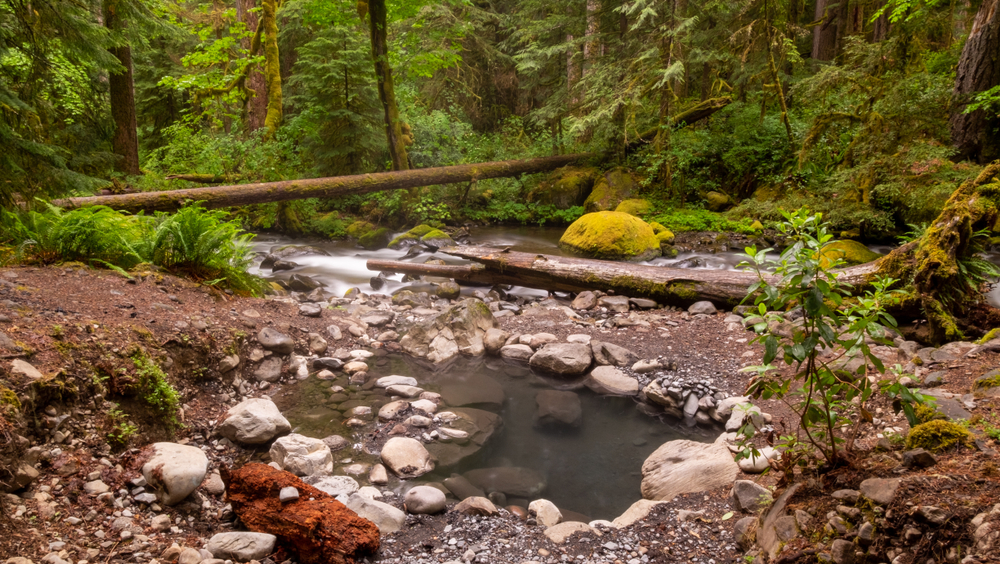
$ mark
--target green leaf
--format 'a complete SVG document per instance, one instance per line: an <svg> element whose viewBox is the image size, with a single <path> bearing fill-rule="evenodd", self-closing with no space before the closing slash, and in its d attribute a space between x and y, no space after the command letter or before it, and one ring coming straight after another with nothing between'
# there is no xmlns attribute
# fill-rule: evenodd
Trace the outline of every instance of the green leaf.
<svg viewBox="0 0 1000 564"><path fill-rule="evenodd" d="M721 518L723 521L731 519L734 515L734 512L730 511L730 512L725 513Z"/></svg>

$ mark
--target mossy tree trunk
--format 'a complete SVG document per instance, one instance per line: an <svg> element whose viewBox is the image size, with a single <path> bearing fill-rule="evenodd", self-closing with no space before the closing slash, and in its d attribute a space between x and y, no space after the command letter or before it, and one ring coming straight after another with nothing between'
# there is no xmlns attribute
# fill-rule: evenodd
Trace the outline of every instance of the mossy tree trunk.
<svg viewBox="0 0 1000 564"><path fill-rule="evenodd" d="M138 155L137 122L135 107L133 69L131 49L129 45L123 44L108 49L110 53L118 60L122 67L121 71L109 73L108 81L111 112L115 126L112 141L113 152L120 158L116 164L116 170L127 175L141 175ZM106 0L103 6L103 11L105 26L114 32L121 33L127 23L120 17L118 4L113 0Z"/></svg>
<svg viewBox="0 0 1000 564"><path fill-rule="evenodd" d="M985 0L976 15L960 57L956 71L954 98L958 103L954 104L950 121L952 140L961 157L987 162L1000 156L1000 145L995 130L1000 124L995 115L982 109L965 113L966 107L976 93L988 90L1000 84L1000 0Z"/></svg>
<svg viewBox="0 0 1000 564"><path fill-rule="evenodd" d="M246 117L244 121L246 132L251 133L265 126L267 108L267 84L264 74L257 68L248 70L244 83L246 97L244 110ZM247 30L256 30L260 24L258 14L252 11L256 6L255 0L237 0L237 17L246 24ZM249 57L253 57L257 50L259 50L260 35L256 34L252 37L241 38L241 47L249 52Z"/></svg>
<svg viewBox="0 0 1000 564"><path fill-rule="evenodd" d="M387 12L385 0L369 0L367 4L373 60L379 97L384 109L384 116L388 146L393 171L402 171L410 169L406 146L407 146L394 89L394 83L388 57L387 32Z"/></svg>
<svg viewBox="0 0 1000 564"><path fill-rule="evenodd" d="M265 62L265 76L267 87L267 109L264 123L269 137L273 136L276 131L281 124L283 116L282 103L282 90L279 54L277 40L278 31L276 18L277 6L277 0L262 0L262 14Z"/></svg>

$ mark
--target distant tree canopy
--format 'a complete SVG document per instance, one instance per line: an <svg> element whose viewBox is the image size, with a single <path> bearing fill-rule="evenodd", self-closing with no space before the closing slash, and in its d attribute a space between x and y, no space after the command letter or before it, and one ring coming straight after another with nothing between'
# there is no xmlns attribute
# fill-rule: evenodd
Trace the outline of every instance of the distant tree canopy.
<svg viewBox="0 0 1000 564"><path fill-rule="evenodd" d="M16 198L88 194L100 189L159 188L163 175L200 173L250 181L345 174L598 150L641 173L648 189L681 201L696 200L709 190L724 191L737 202L765 187L816 198L809 185L820 179L859 205L845 221L871 230L912 219L898 210L912 194L905 172L951 159L985 162L1000 156L996 144L1000 110L1000 12L996 1L911 0L751 0L691 2L687 0L246 0L221 1L131 0L55 0L43 3L0 0L0 197L7 206ZM707 100L733 100L713 117L682 130L672 118Z"/></svg>

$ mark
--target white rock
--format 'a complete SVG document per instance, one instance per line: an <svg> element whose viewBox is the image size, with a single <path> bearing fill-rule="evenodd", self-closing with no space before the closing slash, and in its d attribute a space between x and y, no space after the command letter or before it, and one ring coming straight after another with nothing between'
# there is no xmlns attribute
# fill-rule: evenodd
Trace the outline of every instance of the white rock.
<svg viewBox="0 0 1000 564"><path fill-rule="evenodd" d="M544 531L544 535L552 542L558 544L562 544L572 535L578 533L590 534L598 537L602 534L587 524L580 522L570 521L551 526Z"/></svg>
<svg viewBox="0 0 1000 564"><path fill-rule="evenodd" d="M215 558L246 562L253 560L262 560L273 552L276 540L276 536L264 533L244 532L228 532L215 534L208 542L206 548Z"/></svg>
<svg viewBox="0 0 1000 564"><path fill-rule="evenodd" d="M612 525L616 528L625 528L646 517L652 510L656 506L668 502L666 501L654 501L646 499L635 501L622 515L613 520Z"/></svg>
<svg viewBox="0 0 1000 564"><path fill-rule="evenodd" d="M418 384L417 380L411 377L395 375L390 375L377 379L375 386L381 388L387 388L394 385L417 386Z"/></svg>
<svg viewBox="0 0 1000 564"><path fill-rule="evenodd" d="M14 375L18 375L26 377L32 380L38 380L44 377L42 373L29 363L20 359L14 359L11 363L10 373Z"/></svg>
<svg viewBox="0 0 1000 564"><path fill-rule="evenodd" d="M534 514L539 525L546 527L550 527L562 522L563 516L555 504L548 500L544 499L536 499L531 502L528 507L528 512Z"/></svg>
<svg viewBox="0 0 1000 564"><path fill-rule="evenodd" d="M439 406L436 403L430 400L425 399L421 399L408 403L412 408L427 414L434 414Z"/></svg>
<svg viewBox="0 0 1000 564"><path fill-rule="evenodd" d="M596 393L601 394L621 396L630 396L636 394L639 390L639 385L637 380L627 375L619 369L613 366L607 365L594 368L584 382L587 387Z"/></svg>
<svg viewBox="0 0 1000 564"><path fill-rule="evenodd" d="M401 529L406 522L406 513L388 504L363 497L362 495L356 493L349 496L337 497L341 502L361 517L375 523L382 535L388 535Z"/></svg>
<svg viewBox="0 0 1000 564"><path fill-rule="evenodd" d="M405 494L404 499L405 508L409 513L418 514L432 514L442 512L446 507L446 497L444 493L438 489L430 486L417 486L412 488Z"/></svg>
<svg viewBox="0 0 1000 564"><path fill-rule="evenodd" d="M303 477L303 481L319 490L336 497L342 495L350 495L358 491L360 487L358 482L354 479L348 476L334 476L315 475Z"/></svg>
<svg viewBox="0 0 1000 564"><path fill-rule="evenodd" d="M401 437L393 437L386 442L381 451L381 460L386 466L400 477L409 478L417 477L432 471L435 465L430 454L421 442L411 438Z"/></svg>
<svg viewBox="0 0 1000 564"><path fill-rule="evenodd" d="M739 469L723 440L719 440L712 444L708 444L685 440L676 440L665 443L650 455L643 464L641 490L644 498L655 501L672 499L680 494L706 491L730 485L739 473Z"/></svg>
<svg viewBox="0 0 1000 564"><path fill-rule="evenodd" d="M298 434L292 434L277 439L272 445L269 452L272 460L277 463L285 470L298 476L321 475L330 475L333 470L333 461L332 454L328 446L320 439L311 438Z"/></svg>
<svg viewBox="0 0 1000 564"><path fill-rule="evenodd" d="M769 461L777 454L774 448L770 447L766 447L759 449L760 456L756 457L752 456L738 460L738 465L743 472L750 474L758 474L769 468Z"/></svg>
<svg viewBox="0 0 1000 564"><path fill-rule="evenodd" d="M277 436L288 433L291 429L289 422L282 415L277 407L270 398L250 398L229 409L216 431L221 435L231 441L246 444L260 444L265 443Z"/></svg>
<svg viewBox="0 0 1000 564"><path fill-rule="evenodd" d="M208 467L208 460L204 452L196 447L164 442L152 444L153 456L142 466L142 473L147 483L147 487L155 490L162 503L166 505L176 505L201 485L207 473Z"/></svg>

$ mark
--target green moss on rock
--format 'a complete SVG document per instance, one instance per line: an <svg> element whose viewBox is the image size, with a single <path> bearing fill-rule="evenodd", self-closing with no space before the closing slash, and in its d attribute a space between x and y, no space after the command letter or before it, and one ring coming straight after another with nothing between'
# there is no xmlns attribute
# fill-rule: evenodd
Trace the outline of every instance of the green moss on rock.
<svg viewBox="0 0 1000 564"><path fill-rule="evenodd" d="M373 250L384 248L388 242L391 236L391 231L387 228L381 227L383 228L377 228L368 232L358 238L359 244L366 249Z"/></svg>
<svg viewBox="0 0 1000 564"><path fill-rule="evenodd" d="M720 192L711 191L706 194L706 200L708 209L715 212L719 212L723 211L732 205L732 202L729 196Z"/></svg>
<svg viewBox="0 0 1000 564"><path fill-rule="evenodd" d="M435 230L435 228L425 224L421 224L416 226L404 233L396 237L389 242L388 247L392 249L399 249L404 246L414 244L420 241L422 237Z"/></svg>
<svg viewBox="0 0 1000 564"><path fill-rule="evenodd" d="M820 263L823 268L830 268L837 259L841 260L847 265L855 265L867 263L876 260L882 256L870 250L864 245L856 241L846 240L841 240L830 243L824 246L820 252Z"/></svg>
<svg viewBox="0 0 1000 564"><path fill-rule="evenodd" d="M648 260L660 255L660 242L650 226L640 219L628 214L620 212L604 211L585 215L569 226L560 240L559 245L565 251L590 257L608 260L632 260L639 261Z"/></svg>
<svg viewBox="0 0 1000 564"><path fill-rule="evenodd" d="M648 214L652 211L653 207L651 203L644 199L627 199L619 203L615 210L615 211L629 214L634 216L641 217Z"/></svg>
<svg viewBox="0 0 1000 564"><path fill-rule="evenodd" d="M352 238L359 239L363 236L376 229L375 225L366 221L355 221L348 226L346 230L347 234Z"/></svg>
<svg viewBox="0 0 1000 564"><path fill-rule="evenodd" d="M972 437L970 431L958 424L942 420L932 420L913 427L906 438L906 449L922 448L929 451L940 452L951 448L968 444Z"/></svg>
<svg viewBox="0 0 1000 564"><path fill-rule="evenodd" d="M661 247L667 245L671 245L674 243L675 237L672 231L664 229L664 230L656 233L656 237L660 242Z"/></svg>
<svg viewBox="0 0 1000 564"><path fill-rule="evenodd" d="M617 207L619 203L631 197L637 186L633 177L626 169L619 167L598 176L591 192L584 203L585 212L590 213L611 210Z"/></svg>
<svg viewBox="0 0 1000 564"><path fill-rule="evenodd" d="M583 204L594 185L595 180L601 173L593 167L575 167L567 166L554 171L550 176L529 193L527 198L529 202L552 205L559 209L566 209Z"/></svg>
<svg viewBox="0 0 1000 564"><path fill-rule="evenodd" d="M422 244L438 247L452 246L456 244L449 235L438 229L433 229L423 235L420 240Z"/></svg>

